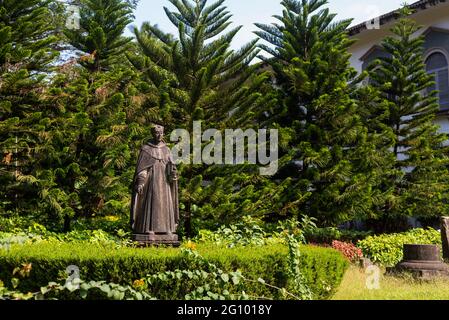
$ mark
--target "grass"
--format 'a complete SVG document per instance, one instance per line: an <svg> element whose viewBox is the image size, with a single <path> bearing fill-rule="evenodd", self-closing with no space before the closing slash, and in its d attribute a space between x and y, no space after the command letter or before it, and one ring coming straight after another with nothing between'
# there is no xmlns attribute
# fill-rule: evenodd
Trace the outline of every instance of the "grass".
<svg viewBox="0 0 449 320"><path fill-rule="evenodd" d="M347 271L337 292L334 296L332 300L449 300L449 279L445 279L441 278L427 281L414 279L410 276L406 275L396 277L384 275L384 270L381 270L381 275L379 283L380 289L369 290L366 285L367 276L362 268L351 266Z"/></svg>

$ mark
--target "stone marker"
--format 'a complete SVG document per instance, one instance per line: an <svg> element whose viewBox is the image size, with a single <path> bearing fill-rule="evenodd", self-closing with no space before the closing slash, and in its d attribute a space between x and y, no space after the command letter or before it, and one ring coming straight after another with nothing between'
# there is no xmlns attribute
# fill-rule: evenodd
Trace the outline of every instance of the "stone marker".
<svg viewBox="0 0 449 320"><path fill-rule="evenodd" d="M443 257L445 260L449 260L449 217L442 217L441 220L441 235L442 241Z"/></svg>
<svg viewBox="0 0 449 320"><path fill-rule="evenodd" d="M157 125L152 128L154 140L147 143L141 148L135 173L133 185L133 190L131 208L131 225L133 232L133 240L138 242L143 245L169 245L178 246L179 242L176 233L179 222L178 189L178 176L176 168L169 149L163 140L164 132L164 126Z"/></svg>
<svg viewBox="0 0 449 320"><path fill-rule="evenodd" d="M404 258L392 271L407 271L421 278L431 278L437 276L449 276L449 267L442 262L439 246L435 245L425 245L405 244L403 250L404 254Z"/></svg>

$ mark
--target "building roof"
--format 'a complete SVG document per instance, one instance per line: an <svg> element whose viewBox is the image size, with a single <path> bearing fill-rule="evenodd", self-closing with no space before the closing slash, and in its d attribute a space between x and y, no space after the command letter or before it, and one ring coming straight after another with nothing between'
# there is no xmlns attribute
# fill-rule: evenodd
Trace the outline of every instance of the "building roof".
<svg viewBox="0 0 449 320"><path fill-rule="evenodd" d="M433 7L446 3L446 0L420 0L408 5L408 8L414 11L414 13L426 10ZM378 17L381 26L393 20L398 19L399 15L397 10L395 10ZM367 29L367 22L363 22L348 29L349 35L353 36L362 32Z"/></svg>

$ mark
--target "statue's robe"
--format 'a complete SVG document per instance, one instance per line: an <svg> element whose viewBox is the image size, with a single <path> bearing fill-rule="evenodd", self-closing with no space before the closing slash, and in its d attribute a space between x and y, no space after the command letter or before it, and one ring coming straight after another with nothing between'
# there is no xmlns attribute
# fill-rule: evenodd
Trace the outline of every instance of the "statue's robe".
<svg viewBox="0 0 449 320"><path fill-rule="evenodd" d="M131 211L131 225L135 234L149 234L153 232L156 234L166 234L175 233L179 220L178 191L178 182L173 178L172 173L175 166L171 154L170 149L163 143L158 146L148 143L141 148L134 178ZM142 194L137 194L137 186L143 185L144 189Z"/></svg>

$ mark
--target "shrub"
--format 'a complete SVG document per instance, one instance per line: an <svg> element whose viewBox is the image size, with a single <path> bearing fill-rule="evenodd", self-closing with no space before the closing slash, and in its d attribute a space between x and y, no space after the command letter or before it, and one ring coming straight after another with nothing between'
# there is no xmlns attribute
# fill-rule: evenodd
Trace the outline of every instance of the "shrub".
<svg viewBox="0 0 449 320"><path fill-rule="evenodd" d="M37 217L29 216L9 215L0 212L0 232L14 232L27 229L31 226L36 223Z"/></svg>
<svg viewBox="0 0 449 320"><path fill-rule="evenodd" d="M256 220L249 216L243 217L241 222L228 226L221 226L217 231L204 230L200 230L198 235L194 240L201 243L212 243L220 245L227 245L228 247L252 245L265 245L268 237L267 233L263 230L261 222Z"/></svg>
<svg viewBox="0 0 449 320"><path fill-rule="evenodd" d="M241 222L227 226L221 226L217 231L204 230L200 230L198 235L194 240L201 243L213 243L219 245L225 245L229 247L238 246L245 246L249 245L260 246L285 242L286 235L293 235L296 240L305 243L304 232L310 232L316 228L315 219L304 215L301 220L293 219L278 222L270 232L264 230L262 222L249 216L244 216Z"/></svg>
<svg viewBox="0 0 449 320"><path fill-rule="evenodd" d="M374 262L386 266L394 266L402 260L403 256L403 244L436 244L441 245L441 237L439 231L432 229L414 229L404 233L387 234L376 236L371 236L357 243L357 245L362 251L365 256L370 258Z"/></svg>
<svg viewBox="0 0 449 320"><path fill-rule="evenodd" d="M36 223L26 229L22 230L13 230L13 232L0 232L0 245L10 244L19 243L17 244L36 243L41 241L58 242L70 242L83 241L95 243L106 243L115 244L118 246L131 246L135 244L129 240L129 234L122 230L117 230L115 236L102 230L76 230L66 233L57 233L49 231L42 225Z"/></svg>
<svg viewBox="0 0 449 320"><path fill-rule="evenodd" d="M124 285L132 285L135 281L160 272L180 270L202 270L201 263L182 254L181 250L173 248L120 248L116 246L83 242L61 243L52 243L41 242L31 245L12 245L10 250L0 250L0 279L4 281L5 285L11 287L12 271L17 267L25 263L33 265L28 277L21 280L19 289L23 292L38 290L50 282L64 281L67 277L66 268L71 265L79 266L81 281L102 281ZM260 297L282 299L281 292L258 281L261 277L265 283L294 292L288 280L289 258L287 246L278 244L263 247L229 248L207 245L198 245L197 250L206 260L229 273L239 271L252 281L245 282L244 287L237 289L246 291L250 297ZM302 246L299 266L303 276L315 299L326 299L332 296L341 281L348 264L345 258L337 251L330 249ZM174 276L167 281L155 282L147 289L150 295L159 299L169 300L182 299L199 285L189 278L179 280Z"/></svg>
<svg viewBox="0 0 449 320"><path fill-rule="evenodd" d="M351 262L356 262L358 259L363 257L362 251L353 244L334 240L332 243L332 248L340 252Z"/></svg>
<svg viewBox="0 0 449 320"><path fill-rule="evenodd" d="M309 243L326 244L331 245L334 240L345 242L357 243L357 241L362 240L371 235L373 235L371 231L366 232L364 231L342 230L332 227L326 228L319 228L305 232L305 237L307 242Z"/></svg>

